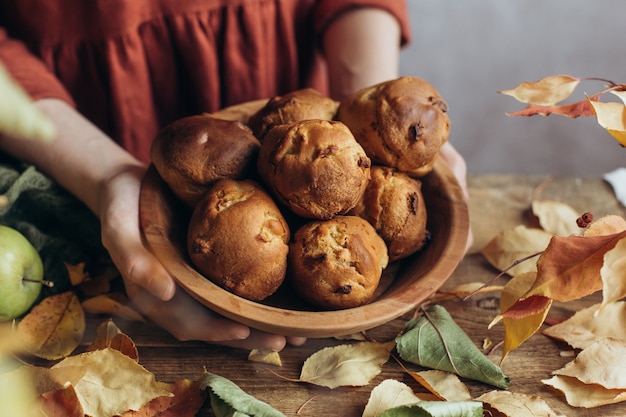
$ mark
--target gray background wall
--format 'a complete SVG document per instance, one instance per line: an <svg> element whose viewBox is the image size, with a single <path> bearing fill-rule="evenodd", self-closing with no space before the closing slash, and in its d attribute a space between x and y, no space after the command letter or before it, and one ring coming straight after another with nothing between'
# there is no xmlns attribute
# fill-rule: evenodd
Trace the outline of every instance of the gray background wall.
<svg viewBox="0 0 626 417"><path fill-rule="evenodd" d="M449 104L451 123L451 140L465 157L470 173L518 173L586 176L600 175L621 166L626 166L626 150L591 118L571 119L560 116L509 117L504 114L525 107L511 97L501 95L496 91L512 88L524 81L534 81L548 75L567 74L579 77L603 77L619 83L626 83L626 4L621 0L468 0L408 0L413 37L411 44L402 52L400 74L421 77L433 84ZM577 100L602 89L602 82L583 82L574 93Z"/></svg>

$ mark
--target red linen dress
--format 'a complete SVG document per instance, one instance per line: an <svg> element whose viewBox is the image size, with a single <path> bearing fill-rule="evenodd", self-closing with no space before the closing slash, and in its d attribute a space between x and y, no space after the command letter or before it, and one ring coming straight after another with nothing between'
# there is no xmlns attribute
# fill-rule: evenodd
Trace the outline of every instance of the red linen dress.
<svg viewBox="0 0 626 417"><path fill-rule="evenodd" d="M321 34L332 19L350 8L372 6L390 11L401 23L403 44L410 37L404 0L61 0L0 0L0 60L33 98L56 97L67 101L135 156L148 163L151 140L159 129L173 120L188 115L214 111L224 106L285 93L309 85L326 93L323 68L320 64L318 48Z"/></svg>

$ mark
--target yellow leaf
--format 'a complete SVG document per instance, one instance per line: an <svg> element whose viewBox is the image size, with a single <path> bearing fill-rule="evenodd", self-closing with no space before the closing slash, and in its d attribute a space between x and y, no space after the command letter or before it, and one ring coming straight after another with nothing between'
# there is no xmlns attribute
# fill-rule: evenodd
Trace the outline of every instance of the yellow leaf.
<svg viewBox="0 0 626 417"><path fill-rule="evenodd" d="M153 399L162 396L172 396L173 394L159 386L153 374L148 371L131 358L114 349L107 348L68 357L50 368L50 372L54 379L63 385L70 384L74 387L86 415L94 417L108 417L122 414L130 410L138 410Z"/></svg>
<svg viewBox="0 0 626 417"><path fill-rule="evenodd" d="M485 412L485 415L500 415L499 413L507 416L516 417L566 417L561 415L557 415L541 397L534 395L529 395L500 390L498 391L491 391L481 395L476 400L483 402L486 409L491 410L491 414Z"/></svg>
<svg viewBox="0 0 626 417"><path fill-rule="evenodd" d="M538 219L539 223L543 230L553 235L564 236L568 236L574 234L580 234L580 230L576 221L579 215L572 207L565 203L552 200L534 200L531 206L533 213Z"/></svg>
<svg viewBox="0 0 626 417"><path fill-rule="evenodd" d="M136 321L144 321L143 316L135 310L130 307L119 300L114 298L112 294L101 294L82 301L82 306L85 311L91 314L107 314L119 317L127 320Z"/></svg>
<svg viewBox="0 0 626 417"><path fill-rule="evenodd" d="M543 332L543 334L558 340L562 340L574 348L579 349L583 349L602 338L609 337L626 341L626 302L617 302L606 305L600 310L600 304L596 304L592 306L576 312L573 316L562 322L546 328Z"/></svg>
<svg viewBox="0 0 626 417"><path fill-rule="evenodd" d="M557 75L553 76L548 76L534 82L523 82L513 89L498 91L502 94L511 96L515 98L519 101L525 103L543 106L551 106L569 97L580 82L579 78L574 77L567 75Z"/></svg>
<svg viewBox="0 0 626 417"><path fill-rule="evenodd" d="M550 242L552 235L540 229L527 227L522 225L519 225L514 228L502 232L496 236L482 249L482 253L489 262L502 272L516 262L524 258L544 250ZM520 263L508 270L508 274L512 276L523 272L536 271L536 259L531 259Z"/></svg>
<svg viewBox="0 0 626 417"><path fill-rule="evenodd" d="M503 317L502 320L505 327L505 332L501 362L503 362L506 357L511 351L516 349L524 342L538 331L542 325L548 313L551 302L546 305L545 310L519 318ZM515 276L505 285L500 298L500 311L505 312L521 298L532 286L536 278L536 272L528 272Z"/></svg>
<svg viewBox="0 0 626 417"><path fill-rule="evenodd" d="M434 394L438 399L446 401L471 401L472 397L466 385L462 383L458 376L452 373L438 370L427 370L429 371L413 372L410 373L413 378L430 392Z"/></svg>
<svg viewBox="0 0 626 417"><path fill-rule="evenodd" d="M603 294L602 307L604 307L608 304L626 297L626 236L617 242L615 246L604 254L604 261L600 273L603 285L602 290Z"/></svg>
<svg viewBox="0 0 626 417"><path fill-rule="evenodd" d="M68 272L69 279L72 286L78 286L88 277L88 273L84 271L85 264L84 262L74 265L64 262L64 264Z"/></svg>
<svg viewBox="0 0 626 417"><path fill-rule="evenodd" d="M616 139L622 146L626 146L626 106L623 104L615 102L608 102L590 101L595 113L598 124L602 127L606 129L608 133Z"/></svg>
<svg viewBox="0 0 626 417"><path fill-rule="evenodd" d="M371 342L358 342L358 343L326 347L312 354L304 363L301 371L300 380L306 382L331 388L342 386L365 386L377 375L381 372L382 365L389 360L390 353L396 342L389 342L384 344Z"/></svg>
<svg viewBox="0 0 626 417"><path fill-rule="evenodd" d="M86 327L84 312L76 295L72 291L46 297L27 314L19 323L17 327L17 334L23 342L27 351L39 357L50 360L60 359L72 353L82 340Z"/></svg>
<svg viewBox="0 0 626 417"><path fill-rule="evenodd" d="M279 352L271 350L259 349L253 349L249 352L248 359L251 361L264 363L281 367L282 365L282 361Z"/></svg>
<svg viewBox="0 0 626 417"><path fill-rule="evenodd" d="M371 391L370 396L363 412L362 417L377 417L385 411L389 409L405 405L417 403L421 401L419 397L415 395L412 389L402 382L392 379L385 379Z"/></svg>

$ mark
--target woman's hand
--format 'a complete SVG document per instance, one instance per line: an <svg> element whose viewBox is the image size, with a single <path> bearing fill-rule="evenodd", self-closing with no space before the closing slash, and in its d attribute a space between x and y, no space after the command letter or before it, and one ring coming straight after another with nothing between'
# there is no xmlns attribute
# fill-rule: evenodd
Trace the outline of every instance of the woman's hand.
<svg viewBox="0 0 626 417"><path fill-rule="evenodd" d="M246 326L218 315L203 306L182 290L176 286L174 280L153 255L144 245L139 223L139 196L141 180L145 170L138 167L129 167L106 182L100 194L102 233L102 240L116 266L124 278L127 293L139 311L180 340L198 340L245 349L258 348L281 350L288 340L284 337L253 330ZM289 343L298 345L304 342L304 338L290 338Z"/></svg>

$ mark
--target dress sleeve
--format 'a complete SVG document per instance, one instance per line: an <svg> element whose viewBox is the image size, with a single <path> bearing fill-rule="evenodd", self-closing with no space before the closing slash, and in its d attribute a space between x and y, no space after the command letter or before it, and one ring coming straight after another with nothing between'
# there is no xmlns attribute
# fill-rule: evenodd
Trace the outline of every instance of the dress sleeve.
<svg viewBox="0 0 626 417"><path fill-rule="evenodd" d="M29 52L26 46L21 42L11 38L7 34L5 29L0 26L0 62L20 86L30 95L33 100L44 98L58 98L67 102L73 106L74 103L70 95L57 78L48 69L43 62Z"/></svg>
<svg viewBox="0 0 626 417"><path fill-rule="evenodd" d="M405 45L410 41L411 35L410 27L407 10L407 6L405 0L319 0L316 6L314 20L315 18L315 29L318 34L323 33L330 23L342 13L355 8L367 7L378 8L385 10L394 16L399 22L401 29L401 46Z"/></svg>

